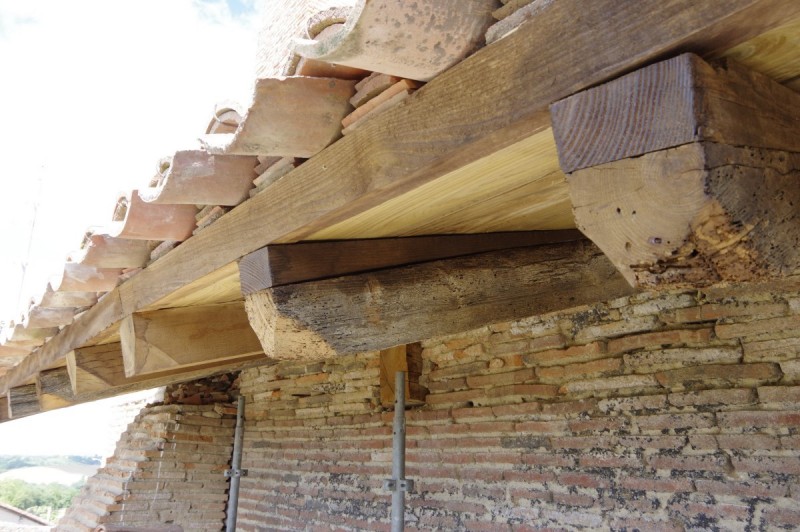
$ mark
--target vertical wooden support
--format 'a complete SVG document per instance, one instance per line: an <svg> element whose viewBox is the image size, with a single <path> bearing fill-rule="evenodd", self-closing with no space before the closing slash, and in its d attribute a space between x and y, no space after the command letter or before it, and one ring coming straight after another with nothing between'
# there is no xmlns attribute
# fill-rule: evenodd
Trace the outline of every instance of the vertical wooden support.
<svg viewBox="0 0 800 532"><path fill-rule="evenodd" d="M385 408L394 404L396 398L395 379L397 372L403 372L405 376L405 394L407 405L419 405L424 403L427 390L418 383L422 366L421 347L419 343L391 347L380 351L380 389L381 403Z"/></svg>

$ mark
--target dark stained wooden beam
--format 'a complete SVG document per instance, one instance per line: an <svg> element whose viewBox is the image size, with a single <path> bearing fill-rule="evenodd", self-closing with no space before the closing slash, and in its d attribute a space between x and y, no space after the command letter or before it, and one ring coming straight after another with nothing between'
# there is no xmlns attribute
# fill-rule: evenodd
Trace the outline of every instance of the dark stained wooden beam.
<svg viewBox="0 0 800 532"><path fill-rule="evenodd" d="M329 242L312 242L267 246L244 257L239 263L241 286L244 295L275 286L328 278L356 273L496 250L578 240L584 237L578 230L559 230L553 231L513 232L467 235L454 235L402 238L372 239Z"/></svg>
<svg viewBox="0 0 800 532"><path fill-rule="evenodd" d="M68 371L66 367L61 367L40 372L37 376L35 385L41 411L48 411L73 405L74 403L74 395L72 391L70 379Z"/></svg>
<svg viewBox="0 0 800 532"><path fill-rule="evenodd" d="M593 166L699 141L708 141L732 145L800 152L800 138L797 133L800 116L800 94L763 75L752 71L730 60L708 63L695 54L683 54L641 69L598 87L593 88L557 102L550 107L561 168L566 173Z"/></svg>
<svg viewBox="0 0 800 532"><path fill-rule="evenodd" d="M431 81L403 104L387 111L326 149L270 187L270 194L260 194L239 206L106 296L116 301L98 308L102 301L36 353L0 379L0 393L49 366L127 316L154 303L185 286L269 244L294 242L486 157L550 127L549 104L668 55L689 50L705 55L721 52L800 15L800 4L794 0L640 0L636 2L563 0L551 4L509 36L477 52Z"/></svg>
<svg viewBox="0 0 800 532"><path fill-rule="evenodd" d="M258 335L268 357L322 359L337 355L384 349L442 335L459 332L490 323L504 321L608 299L631 293L631 288L596 247L587 241L565 243L498 251L319 281L275 287L248 295L245 301L251 324Z"/></svg>
<svg viewBox="0 0 800 532"><path fill-rule="evenodd" d="M41 412L35 384L28 384L11 388L8 395L9 411L9 416L12 420L36 414Z"/></svg>
<svg viewBox="0 0 800 532"><path fill-rule="evenodd" d="M800 267L800 95L770 79L730 62L711 65L692 55L683 55L632 73L621 79L574 96L552 107L561 160L573 171L567 178L578 227L605 252L632 285L643 287L702 287L722 283L752 282L787 276Z"/></svg>
<svg viewBox="0 0 800 532"><path fill-rule="evenodd" d="M192 366L233 359L263 356L259 341L251 328L242 301L223 304L167 309L134 314L124 319L120 328L121 345L126 377L131 377L170 371L179 373Z"/></svg>

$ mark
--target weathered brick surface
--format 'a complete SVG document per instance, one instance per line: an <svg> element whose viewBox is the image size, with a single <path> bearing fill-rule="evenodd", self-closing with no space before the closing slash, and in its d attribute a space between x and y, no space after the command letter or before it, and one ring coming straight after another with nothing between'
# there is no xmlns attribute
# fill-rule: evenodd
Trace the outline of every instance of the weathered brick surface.
<svg viewBox="0 0 800 532"><path fill-rule="evenodd" d="M430 392L424 407L408 412L407 475L417 482L416 492L407 496L406 522L408 530L615 530L760 529L791 528L800 523L800 490L792 491L800 477L800 330L795 326L800 310L798 295L763 294L707 300L695 293L641 294L598 305L484 327L464 334L424 340L422 383ZM242 387L251 404L245 461L251 475L244 480L239 522L240 530L389 530L390 495L381 488L391 469L391 412L384 412L377 400L378 379L367 369L377 367L378 354L369 353L306 366L291 362L243 372Z"/></svg>
<svg viewBox="0 0 800 532"><path fill-rule="evenodd" d="M59 531L92 530L102 523L135 527L155 527L173 523L182 526L184 530L221 530L224 521L228 484L223 474L231 458L235 420L233 416L217 413L215 404L162 404L144 408L119 439L115 453L93 478L89 479L55 529ZM199 403L217 397L218 391L198 391L206 388L199 383L175 388L171 402L191 396L190 402Z"/></svg>
<svg viewBox="0 0 800 532"><path fill-rule="evenodd" d="M787 530L800 526L800 302L800 294L738 292L737 297L694 293L641 294L595 305L482 327L465 333L424 340L420 383L430 391L425 405L407 414L407 476L416 480L416 492L407 495L407 530ZM242 480L238 530L389 530L390 496L381 485L391 474L392 413L380 406L378 353L366 353L310 363L293 361L247 370L240 376L241 390L248 402L244 463L250 474ZM215 418L171 404L130 427L116 459L95 482L104 504L87 504L71 517L75 523L111 522L142 525L194 514L202 525L192 524L189 529L218 530L224 513L225 483L219 476L230 455L230 416Z"/></svg>

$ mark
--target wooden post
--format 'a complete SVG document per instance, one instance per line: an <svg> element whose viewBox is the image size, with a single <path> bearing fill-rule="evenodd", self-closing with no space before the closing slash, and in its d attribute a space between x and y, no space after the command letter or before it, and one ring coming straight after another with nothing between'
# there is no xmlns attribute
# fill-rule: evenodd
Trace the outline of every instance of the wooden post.
<svg viewBox="0 0 800 532"><path fill-rule="evenodd" d="M647 287L704 286L722 282L756 281L783 276L800 268L800 120L800 95L768 78L728 61L711 66L695 55L685 54L558 102L551 109L562 168L567 173L577 226L603 250L632 286Z"/></svg>
<svg viewBox="0 0 800 532"><path fill-rule="evenodd" d="M421 347L419 343L397 346L386 349L380 351L380 389L381 403L385 408L394 404L396 397L395 379L397 372L403 372L405 376L405 391L406 403L410 405L419 405L424 403L428 391L418 383L422 367Z"/></svg>

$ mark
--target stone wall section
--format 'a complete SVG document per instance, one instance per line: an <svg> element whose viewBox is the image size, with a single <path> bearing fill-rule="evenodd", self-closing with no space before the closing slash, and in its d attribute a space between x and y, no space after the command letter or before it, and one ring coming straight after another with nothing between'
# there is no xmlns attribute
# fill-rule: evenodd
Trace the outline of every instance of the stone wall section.
<svg viewBox="0 0 800 532"><path fill-rule="evenodd" d="M424 342L422 384L430 390L425 407L408 412L407 476L416 481L416 492L407 497L407 529L519 531L551 528L573 530L791 529L800 523L800 294L741 292L646 294L509 323L493 324L470 332ZM248 404L244 466L251 472L242 482L239 520L240 530L389 530L389 495L381 488L391 469L391 412L383 412L378 401L379 354L370 353L315 363L287 362L243 372L240 383Z"/></svg>
<svg viewBox="0 0 800 532"><path fill-rule="evenodd" d="M223 475L231 460L235 421L235 406L227 403L203 405L163 404L146 407L128 427L119 440L115 453L93 478L89 479L55 530L67 532L90 531L101 524L141 527L156 527L177 523L187 531L222 530L225 514L228 482Z"/></svg>

